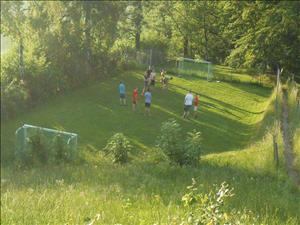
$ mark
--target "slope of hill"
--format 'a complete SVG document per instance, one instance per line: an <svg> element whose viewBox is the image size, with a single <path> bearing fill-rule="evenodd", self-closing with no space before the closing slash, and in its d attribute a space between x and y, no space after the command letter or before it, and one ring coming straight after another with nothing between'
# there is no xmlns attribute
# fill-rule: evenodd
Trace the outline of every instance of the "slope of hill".
<svg viewBox="0 0 300 225"><path fill-rule="evenodd" d="M184 212L181 202L181 198L192 178L196 178L204 191L209 191L216 184L226 181L235 189L235 195L227 206L241 211L250 210L258 222L266 224L299 224L299 206L300 194L289 185L284 174L275 171L272 166L270 137L266 137L256 144L252 143L263 120L270 103L271 89L254 86L244 83L209 82L191 77L173 78L169 90L163 90L159 85L153 89L153 99L152 114L149 118L143 114L143 104L141 98L137 112L132 112L130 103L131 91L136 86L141 88L143 84L142 71L131 71L113 78L56 98L10 121L1 124L1 164L6 166L2 168L1 191L1 223L6 224L18 223L27 224L60 224L64 223L81 224L94 218L98 214L100 224L176 224ZM87 161L82 164L37 167L23 171L10 166L13 161L14 131L23 123L62 129L80 134L79 148ZM170 166L161 158L161 154L154 146L162 122L174 117L181 125L185 131L196 129L202 132L203 142L203 159L199 167L195 168ZM116 132L123 132L130 140L134 146L131 163L124 166L114 165L100 154L107 141ZM183 100L187 88L200 94L200 111L197 119L182 120ZM121 79L126 83L128 97L128 106L119 106L117 86Z"/></svg>

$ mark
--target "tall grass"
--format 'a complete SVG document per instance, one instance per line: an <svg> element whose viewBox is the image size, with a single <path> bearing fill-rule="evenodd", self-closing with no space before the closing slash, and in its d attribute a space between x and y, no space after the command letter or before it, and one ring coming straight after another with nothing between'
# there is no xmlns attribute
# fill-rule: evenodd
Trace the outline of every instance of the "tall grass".
<svg viewBox="0 0 300 225"><path fill-rule="evenodd" d="M294 162L294 168L300 172L300 106L297 106L297 93L298 89L300 91L299 87L300 87L296 82L289 81L287 84L288 90L288 96L289 116L289 123L293 141L293 147L295 159Z"/></svg>
<svg viewBox="0 0 300 225"><path fill-rule="evenodd" d="M284 167L283 143L282 136L280 125L281 116L282 108L282 91L281 86L278 89L275 87L272 94L269 99L268 104L264 112L263 119L257 125L257 132L253 137L250 145L240 151L231 151L220 154L211 154L206 157L207 160L216 162L223 165L229 165L255 173L267 175L270 175L279 179L283 179L287 180L287 176ZM279 166L280 167L276 168L276 164L274 160L274 149L273 143L274 137L278 145L279 161Z"/></svg>

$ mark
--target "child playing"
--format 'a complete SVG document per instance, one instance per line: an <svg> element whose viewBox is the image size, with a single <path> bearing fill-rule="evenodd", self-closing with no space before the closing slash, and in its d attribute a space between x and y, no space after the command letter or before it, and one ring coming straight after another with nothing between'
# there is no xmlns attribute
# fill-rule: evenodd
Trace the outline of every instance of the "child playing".
<svg viewBox="0 0 300 225"><path fill-rule="evenodd" d="M126 105L126 96L125 92L126 94L125 84L121 81L119 85L119 89L120 101L120 105Z"/></svg>
<svg viewBox="0 0 300 225"><path fill-rule="evenodd" d="M138 88L137 87L133 90L132 99L132 110L135 111L136 111L136 107L138 99Z"/></svg>

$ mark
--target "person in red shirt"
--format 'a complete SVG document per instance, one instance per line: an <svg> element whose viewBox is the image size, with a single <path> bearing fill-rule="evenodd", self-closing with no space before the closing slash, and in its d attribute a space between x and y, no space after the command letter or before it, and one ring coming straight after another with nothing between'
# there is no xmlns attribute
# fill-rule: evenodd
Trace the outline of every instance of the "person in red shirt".
<svg viewBox="0 0 300 225"><path fill-rule="evenodd" d="M133 90L132 99L132 110L135 111L136 109L136 107L138 99L138 88L137 87Z"/></svg>
<svg viewBox="0 0 300 225"><path fill-rule="evenodd" d="M199 97L196 93L194 100L194 116L196 119L197 115L198 108L199 102Z"/></svg>

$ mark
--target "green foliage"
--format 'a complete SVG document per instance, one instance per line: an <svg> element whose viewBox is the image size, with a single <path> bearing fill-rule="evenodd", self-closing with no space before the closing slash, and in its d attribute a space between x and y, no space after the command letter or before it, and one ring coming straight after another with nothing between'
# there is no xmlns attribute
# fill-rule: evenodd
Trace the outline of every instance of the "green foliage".
<svg viewBox="0 0 300 225"><path fill-rule="evenodd" d="M298 171L300 171L300 128L299 128L294 131L294 136L293 141L294 147L293 145L295 159L294 160L294 168Z"/></svg>
<svg viewBox="0 0 300 225"><path fill-rule="evenodd" d="M233 66L255 67L263 71L269 70L271 72L276 72L277 66L279 66L285 69L286 74L296 72L299 68L299 57L295 46L299 46L300 41L299 36L299 30L295 21L299 21L299 16L298 12L300 8L299 2L281 2L283 1L270 3L268 2L243 3L231 2L225 3L227 6L226 10L232 15L226 28L226 32L231 39L234 46L227 58L227 62Z"/></svg>
<svg viewBox="0 0 300 225"><path fill-rule="evenodd" d="M120 107L116 93L116 87L119 79L108 79L58 97L29 112L23 113L16 118L1 123L1 162L2 168L1 187L1 224L18 224L20 220L24 224L45 224L84 223L85 218L93 218L100 213L99 223L108 224L180 224L186 209L180 201L185 189L194 176L203 187L200 192L207 193L212 189L214 183L220 184L226 180L235 190L235 196L225 203L226 214L231 209L241 210L241 215L236 211L236 217L244 215L244 208L251 210L255 216L259 216L258 221L241 224L280 224L299 225L299 193L292 189L287 181L285 173L274 169L271 138L262 139L263 135L259 135L261 142L254 144L253 137L257 135L258 128L265 131L266 127L262 122L270 101L271 89L248 85L246 80L238 84L224 82L216 83L186 77L173 79L174 85L168 93L161 89L159 83L155 90L155 105L151 118L146 120L142 112L144 108L143 104L138 104L136 113L132 113L129 107ZM38 123L53 127L58 124L66 129L77 131L80 135L80 153L91 151L95 152L82 164L49 165L37 168L17 170L11 165L14 160L11 156L14 149L14 132L22 121L34 124ZM202 145L205 152L198 167L174 167L167 164L163 159L149 158L150 154L163 151L152 151L162 122L166 121L173 115L182 127L182 133L196 129L202 132ZM129 134L135 149L130 155L134 158L130 164L124 167L113 164L96 152L103 148L113 132L120 131ZM198 119L185 120L180 119L182 102L185 92L189 88L202 94ZM143 71L130 71L119 74L129 88L141 85L140 77ZM230 73L230 69L224 66L225 75ZM240 74L250 80L248 75ZM64 208L58 214L57 209Z"/></svg>
<svg viewBox="0 0 300 225"><path fill-rule="evenodd" d="M190 165L197 165L199 162L202 149L202 143L201 132L199 132L195 130L192 131L187 133L187 138L186 138L184 147L185 151L185 164Z"/></svg>
<svg viewBox="0 0 300 225"><path fill-rule="evenodd" d="M180 126L175 119L170 119L163 123L161 127L160 134L157 141L157 146L164 152L171 162L175 163L181 166L184 165L197 165L200 159L201 151L201 133L195 130L187 133L187 137L185 141L182 141L183 138Z"/></svg>
<svg viewBox="0 0 300 225"><path fill-rule="evenodd" d="M186 209L185 217L181 224L186 225L201 225L208 224L212 225L227 224L247 224L251 223L256 222L256 218L252 215L246 212L242 213L238 211L233 210L228 212L227 205L227 200L233 196L233 188L230 188L228 184L224 181L219 187L215 185L215 190L211 191L208 193L203 193L199 192L199 188L194 178L192 180L192 185L187 187L187 193L182 197L182 201Z"/></svg>
<svg viewBox="0 0 300 225"><path fill-rule="evenodd" d="M290 134L292 139L294 155L294 167L300 174L300 118L300 106L298 103L298 99L300 95L300 89L299 85L295 82L294 81L288 80L287 84L288 104L289 113L288 118L289 122Z"/></svg>
<svg viewBox="0 0 300 225"><path fill-rule="evenodd" d="M68 162L71 160L71 150L68 146L64 140L62 136L58 135L57 135L53 138L52 145L52 149L53 159L55 163Z"/></svg>
<svg viewBox="0 0 300 225"><path fill-rule="evenodd" d="M9 84L9 85L3 87L1 91L1 112L2 118L6 119L6 118L14 116L19 112L27 108L26 104L29 97L27 91L23 82L19 80L15 79L13 79Z"/></svg>
<svg viewBox="0 0 300 225"><path fill-rule="evenodd" d="M118 163L122 164L127 163L129 159L128 154L132 148L128 139L121 133L117 133L111 137L108 142L104 150L106 151L106 153L111 155L112 156L112 160L114 163Z"/></svg>
<svg viewBox="0 0 300 225"><path fill-rule="evenodd" d="M112 71L116 66L119 59L109 52L117 37L116 31L122 5L111 2L29 2L25 5L24 2L1 2L1 7L4 9L1 22L3 26L3 35L12 39L18 47L10 50L15 52L10 59L3 59L1 54L1 61L4 65L1 69L1 83L3 76L23 80L26 87L25 93L29 97L25 100L21 100L20 106L25 105L26 107L38 104L50 96L57 94L69 89L81 86L91 80L97 79L105 76L108 70ZM14 116L16 110L11 106L6 106L2 111L8 116ZM10 82L3 82L1 88L6 89ZM5 96L8 100L9 103L10 98ZM89 13L86 11L90 9Z"/></svg>
<svg viewBox="0 0 300 225"><path fill-rule="evenodd" d="M29 152L25 154L28 154L28 158L30 157L32 161L32 165L30 164L28 165L27 163L27 166L31 166L36 163L40 163L43 165L49 162L49 155L50 151L48 144L47 146L46 138L39 130L36 134L30 137L29 138L28 145L29 143Z"/></svg>
<svg viewBox="0 0 300 225"><path fill-rule="evenodd" d="M185 162L184 151L182 141L182 137L181 128L177 121L173 119L169 119L169 120L163 123L162 123L160 131L160 136L158 137L157 144L160 149L167 155L171 162L178 163L176 164L183 165Z"/></svg>
<svg viewBox="0 0 300 225"><path fill-rule="evenodd" d="M29 107L43 101L47 98L65 91L88 83L88 81L102 78L116 71L120 68L125 69L137 67L137 51L147 51L152 49L152 64L163 67L170 61L182 55L186 57L210 60L214 63L226 63L232 66L250 68L260 72L273 72L277 67L284 68L284 75L297 74L299 67L298 47L300 43L298 26L300 5L298 1L288 2L244 2L206 1L150 2L87 1L49 1L29 2L25 3L21 1L1 1L3 15L1 21L3 35L14 41L13 56L8 60L1 59L1 74L11 79L23 80L26 87L25 93L28 98L19 98L20 104ZM2 110L6 116L13 116L17 110L14 106L7 106ZM240 79L227 79L223 76L219 76L221 80L240 82ZM5 89L10 82L3 82L1 87Z"/></svg>

